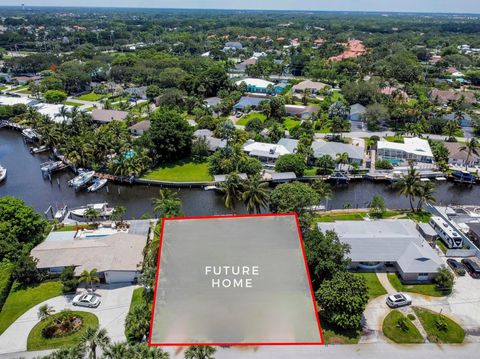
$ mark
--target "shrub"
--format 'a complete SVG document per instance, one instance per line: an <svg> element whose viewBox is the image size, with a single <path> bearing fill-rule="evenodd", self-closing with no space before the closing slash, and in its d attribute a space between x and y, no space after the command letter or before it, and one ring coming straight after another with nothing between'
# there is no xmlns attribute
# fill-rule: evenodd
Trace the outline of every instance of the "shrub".
<svg viewBox="0 0 480 359"><path fill-rule="evenodd" d="M439 316L435 319L435 325L438 330L446 332L448 329L447 323L446 322L443 317Z"/></svg>
<svg viewBox="0 0 480 359"><path fill-rule="evenodd" d="M377 160L375 163L375 167L378 169L393 169L393 165L387 160Z"/></svg>
<svg viewBox="0 0 480 359"><path fill-rule="evenodd" d="M407 315L408 319L411 319L409 320L414 321L416 319L415 315L410 313L410 314Z"/></svg>
<svg viewBox="0 0 480 359"><path fill-rule="evenodd" d="M49 90L45 92L44 97L46 102L49 103L58 104L63 102L67 100L67 95L65 92L56 90Z"/></svg>
<svg viewBox="0 0 480 359"><path fill-rule="evenodd" d="M0 263L0 312L2 308L9 293L13 282L12 277L13 268L13 264L6 260Z"/></svg>
<svg viewBox="0 0 480 359"><path fill-rule="evenodd" d="M306 167L304 159L301 155L295 154L285 154L287 155L280 156L277 160L275 164L275 170L278 172L294 172L298 176L303 176Z"/></svg>
<svg viewBox="0 0 480 359"><path fill-rule="evenodd" d="M37 264L38 260L26 255L19 259L12 274L13 279L22 285L25 286L40 282L41 278L40 273L37 268Z"/></svg>
<svg viewBox="0 0 480 359"><path fill-rule="evenodd" d="M404 332L410 331L407 324L406 319L407 318L403 317L399 319L398 319L397 323L397 327Z"/></svg>
<svg viewBox="0 0 480 359"><path fill-rule="evenodd" d="M69 293L74 292L76 291L78 282L77 281L74 277L74 267L72 266L68 266L70 267L65 267L60 275L60 280L63 285L62 289L63 293Z"/></svg>
<svg viewBox="0 0 480 359"><path fill-rule="evenodd" d="M444 266L442 266L438 271L434 281L437 285L440 290L447 291L451 291L453 287L454 281L454 275Z"/></svg>

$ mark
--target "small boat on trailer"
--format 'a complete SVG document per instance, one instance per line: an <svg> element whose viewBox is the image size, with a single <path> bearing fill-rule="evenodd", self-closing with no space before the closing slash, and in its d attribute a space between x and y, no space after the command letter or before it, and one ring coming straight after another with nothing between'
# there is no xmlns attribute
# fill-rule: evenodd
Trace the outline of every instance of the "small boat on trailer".
<svg viewBox="0 0 480 359"><path fill-rule="evenodd" d="M99 190L105 186L107 184L108 180L104 178L97 178L93 180L93 184L92 185L88 187L87 191L90 192L95 192Z"/></svg>

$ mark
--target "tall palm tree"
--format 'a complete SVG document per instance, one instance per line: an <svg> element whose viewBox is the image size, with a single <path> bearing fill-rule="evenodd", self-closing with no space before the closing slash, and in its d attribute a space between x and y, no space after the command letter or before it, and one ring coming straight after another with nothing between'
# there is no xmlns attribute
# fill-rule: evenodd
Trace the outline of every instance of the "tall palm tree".
<svg viewBox="0 0 480 359"><path fill-rule="evenodd" d="M234 210L235 208L236 200L240 199L243 187L241 179L237 173L233 172L228 175L225 182L220 183L219 188L220 191L223 195L224 204L227 209Z"/></svg>
<svg viewBox="0 0 480 359"><path fill-rule="evenodd" d="M418 188L417 192L417 196L419 200L417 207L417 212L421 212L424 203L436 203L435 192L435 185L431 182L421 182L420 186Z"/></svg>
<svg viewBox="0 0 480 359"><path fill-rule="evenodd" d="M85 348L88 354L88 358L92 359L96 359L97 355L97 349L98 347L103 350L107 349L110 342L110 338L108 337L106 329L102 328L101 330L100 328L88 327L83 335L80 340L80 344Z"/></svg>
<svg viewBox="0 0 480 359"><path fill-rule="evenodd" d="M66 120L66 119L70 116L68 108L64 105L60 107L58 114L55 115L55 117L62 117L64 123Z"/></svg>
<svg viewBox="0 0 480 359"><path fill-rule="evenodd" d="M71 347L57 350L47 355L42 357L42 359L85 359L85 349L80 345L76 345Z"/></svg>
<svg viewBox="0 0 480 359"><path fill-rule="evenodd" d="M189 346L184 355L185 359L214 359L214 355L216 351L216 348L209 346Z"/></svg>
<svg viewBox="0 0 480 359"><path fill-rule="evenodd" d="M244 188L241 196L246 206L249 213L261 213L262 207L266 207L269 199L268 182L262 182L259 174L255 174L254 176L250 176L243 184Z"/></svg>
<svg viewBox="0 0 480 359"><path fill-rule="evenodd" d="M93 221L98 218L100 214L98 210L94 208L90 207L91 208L86 209L84 215L85 218L87 218L87 220Z"/></svg>
<svg viewBox="0 0 480 359"><path fill-rule="evenodd" d="M399 189L399 194L405 196L409 199L410 205L412 212L415 212L415 207L414 209L413 203L418 193L418 189L422 182L419 174L413 166L414 165L410 165L410 167L406 175L399 180L396 185Z"/></svg>
<svg viewBox="0 0 480 359"><path fill-rule="evenodd" d="M479 157L480 157L479 150L480 152L480 144L478 140L474 137L473 136L464 146L460 147L460 151L466 152L467 153L467 157L465 167L467 171L468 167L468 164L469 160L472 155Z"/></svg>
<svg viewBox="0 0 480 359"><path fill-rule="evenodd" d="M116 206L110 217L111 220L114 221L118 221L123 222L123 216L126 212L126 208L123 206Z"/></svg>
<svg viewBox="0 0 480 359"><path fill-rule="evenodd" d="M331 199L333 196L333 192L331 186L326 181L320 180L315 180L311 185L311 186L316 192L320 197L322 199Z"/></svg>
<svg viewBox="0 0 480 359"><path fill-rule="evenodd" d="M100 280L97 273L97 269L95 268L90 271L86 270L82 272L78 280L79 283L84 282L85 282L86 286L88 286L88 284L93 291L93 283L98 283L101 281Z"/></svg>
<svg viewBox="0 0 480 359"><path fill-rule="evenodd" d="M118 342L112 344L107 347L103 353L103 354L102 358L109 359L121 359L130 357L130 350L129 345L125 342Z"/></svg>
<svg viewBox="0 0 480 359"><path fill-rule="evenodd" d="M40 306L37 313L38 318L42 321L48 318L55 312L52 306L48 305L49 304L45 304L41 306Z"/></svg>
<svg viewBox="0 0 480 359"><path fill-rule="evenodd" d="M345 153L338 153L336 156L336 163L340 165L344 164L348 164L349 162L349 156L347 152L343 152Z"/></svg>
<svg viewBox="0 0 480 359"><path fill-rule="evenodd" d="M460 126L459 125L456 120L448 120L444 128L444 135L446 135L448 141L452 142L456 141L456 134Z"/></svg>

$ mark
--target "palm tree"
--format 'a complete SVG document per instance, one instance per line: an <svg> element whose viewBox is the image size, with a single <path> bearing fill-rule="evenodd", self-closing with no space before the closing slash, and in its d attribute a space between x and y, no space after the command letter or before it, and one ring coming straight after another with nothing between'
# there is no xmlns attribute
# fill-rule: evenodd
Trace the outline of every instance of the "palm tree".
<svg viewBox="0 0 480 359"><path fill-rule="evenodd" d="M40 306L37 313L38 318L42 321L48 318L55 312L52 306L48 305L49 304L45 304L41 306Z"/></svg>
<svg viewBox="0 0 480 359"><path fill-rule="evenodd" d="M100 278L98 276L96 267L90 271L86 270L82 272L78 280L79 283L84 282L85 282L86 286L90 285L90 287L93 291L93 283L98 283L100 282Z"/></svg>
<svg viewBox="0 0 480 359"><path fill-rule="evenodd" d="M242 183L241 179L237 173L234 172L228 175L225 182L220 183L219 188L220 192L222 192L223 196L224 204L227 209L234 210L235 206L235 201L240 198L242 191Z"/></svg>
<svg viewBox="0 0 480 359"><path fill-rule="evenodd" d="M113 344L112 344L107 347L104 352L102 358L109 359L119 359L128 358L130 353L129 346L126 342L118 342Z"/></svg>
<svg viewBox="0 0 480 359"><path fill-rule="evenodd" d="M405 196L409 199L410 205L412 212L415 212L415 207L414 209L413 203L418 193L419 186L421 186L421 179L419 174L411 164L410 167L406 175L399 180L396 185L399 189L399 194Z"/></svg>
<svg viewBox="0 0 480 359"><path fill-rule="evenodd" d="M340 165L344 164L348 164L349 162L349 156L347 152L345 152L340 154L340 153L336 155L336 163Z"/></svg>
<svg viewBox="0 0 480 359"><path fill-rule="evenodd" d="M241 195L249 213L261 213L262 207L266 207L269 199L268 182L262 182L259 174L254 174L256 175L250 177L245 181L243 185L244 187L242 195Z"/></svg>
<svg viewBox="0 0 480 359"><path fill-rule="evenodd" d="M97 355L96 351L98 346L103 350L107 349L110 343L110 339L107 334L107 332L104 328L100 329L101 328L88 327L83 335L80 340L80 344L87 350L88 356L91 359L96 359Z"/></svg>
<svg viewBox="0 0 480 359"><path fill-rule="evenodd" d="M58 114L55 115L55 117L61 117L63 118L63 122L67 121L65 120L70 116L68 108L64 105L60 107Z"/></svg>
<svg viewBox="0 0 480 359"><path fill-rule="evenodd" d="M184 355L185 359L214 359L214 355L216 351L216 348L209 346L189 346Z"/></svg>
<svg viewBox="0 0 480 359"><path fill-rule="evenodd" d="M459 124L454 120L449 120L446 124L444 128L444 134L448 137L447 140L447 141L452 142L456 141L456 134L459 128Z"/></svg>
<svg viewBox="0 0 480 359"><path fill-rule="evenodd" d="M100 215L99 211L92 207L86 209L84 213L84 217L88 219L86 220L94 221Z"/></svg>
<svg viewBox="0 0 480 359"><path fill-rule="evenodd" d="M42 359L85 359L84 351L85 351L83 347L80 345L76 345L71 347L57 350L47 355L42 357Z"/></svg>
<svg viewBox="0 0 480 359"><path fill-rule="evenodd" d="M123 206L116 206L110 217L111 220L114 221L119 221L123 223L123 216L126 212L126 208Z"/></svg>
<svg viewBox="0 0 480 359"><path fill-rule="evenodd" d="M420 186L418 188L417 192L417 196L419 200L417 207L417 212L421 212L424 203L436 203L435 192L435 185L431 182L421 182Z"/></svg>
<svg viewBox="0 0 480 359"><path fill-rule="evenodd" d="M473 137L464 146L460 147L460 151L467 152L467 157L465 165L466 170L468 169L468 165L470 157L473 155L479 157L480 155L479 153L480 149L480 144L477 139Z"/></svg>
<svg viewBox="0 0 480 359"><path fill-rule="evenodd" d="M320 180L315 180L312 184L311 186L316 192L320 197L322 199L328 199L328 200L332 198L333 194L331 186L326 181Z"/></svg>

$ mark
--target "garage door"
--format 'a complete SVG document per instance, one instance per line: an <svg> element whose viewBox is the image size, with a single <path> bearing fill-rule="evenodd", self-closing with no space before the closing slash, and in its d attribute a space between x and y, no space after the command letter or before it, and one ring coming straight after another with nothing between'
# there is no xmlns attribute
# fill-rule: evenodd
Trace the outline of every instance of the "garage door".
<svg viewBox="0 0 480 359"><path fill-rule="evenodd" d="M137 276L137 271L108 271L106 272L105 273L105 282L108 283L130 283L134 281L136 276Z"/></svg>

